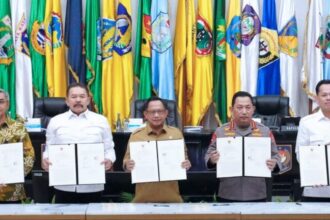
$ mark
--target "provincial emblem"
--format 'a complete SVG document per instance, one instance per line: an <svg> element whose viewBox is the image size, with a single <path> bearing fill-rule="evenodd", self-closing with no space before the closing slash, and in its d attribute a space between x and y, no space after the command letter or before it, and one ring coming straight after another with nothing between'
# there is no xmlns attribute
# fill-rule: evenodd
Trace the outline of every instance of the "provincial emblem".
<svg viewBox="0 0 330 220"><path fill-rule="evenodd" d="M27 32L25 15L23 15L18 23L16 28L15 41L15 46L16 50L28 56L30 56L29 45L29 40Z"/></svg>
<svg viewBox="0 0 330 220"><path fill-rule="evenodd" d="M45 29L43 23L38 21L35 21L32 26L31 37L31 43L35 51L42 55L45 55Z"/></svg>
<svg viewBox="0 0 330 220"><path fill-rule="evenodd" d="M51 45L52 47L52 49L60 48L63 44L63 33L62 20L60 14L53 12L51 14L51 18L49 19L47 19L46 30L46 37L47 43Z"/></svg>
<svg viewBox="0 0 330 220"><path fill-rule="evenodd" d="M327 16L326 21L327 25L325 37L324 48L323 52L325 60L326 59L330 59L330 16Z"/></svg>
<svg viewBox="0 0 330 220"><path fill-rule="evenodd" d="M225 60L226 58L226 46L225 29L225 21L224 19L220 19L216 28L216 50L215 52L216 58L218 61Z"/></svg>
<svg viewBox="0 0 330 220"><path fill-rule="evenodd" d="M98 56L102 57L102 61L113 57L113 48L115 36L115 30L116 24L115 20L106 18L103 18L98 21L98 35L97 33L98 39Z"/></svg>
<svg viewBox="0 0 330 220"><path fill-rule="evenodd" d="M1 19L0 22L0 64L3 64L8 65L13 62L14 54L15 53L14 48L13 40L12 35L11 25L11 21L10 17L6 15L6 16Z"/></svg>
<svg viewBox="0 0 330 220"><path fill-rule="evenodd" d="M158 52L159 53L163 53L169 49L172 45L170 27L169 17L167 13L161 12L160 12L152 22L152 30L151 28L152 34L152 38L151 36L152 44L152 49Z"/></svg>
<svg viewBox="0 0 330 220"><path fill-rule="evenodd" d="M211 54L213 45L213 41L212 30L210 26L206 20L202 17L199 15L198 14L197 20L197 24L196 29L197 27L196 40L196 47L195 52L196 50L197 55L207 55Z"/></svg>
<svg viewBox="0 0 330 220"><path fill-rule="evenodd" d="M241 39L242 37L242 44L246 46L248 46L252 41L255 36L261 32L261 23L259 17L255 11L254 8L249 5L246 5L242 12L241 30L242 34Z"/></svg>
<svg viewBox="0 0 330 220"><path fill-rule="evenodd" d="M142 35L141 50L141 55L145 57L151 57L151 19L150 15L145 15L147 14L143 15Z"/></svg>
<svg viewBox="0 0 330 220"><path fill-rule="evenodd" d="M235 56L239 58L241 55L241 23L240 16L234 16L231 21L230 24L227 29L226 34L226 40L229 45L230 49Z"/></svg>
<svg viewBox="0 0 330 220"><path fill-rule="evenodd" d="M279 45L280 51L292 57L297 57L298 55L298 47L297 28L297 23L295 17L292 17L279 33Z"/></svg>
<svg viewBox="0 0 330 220"><path fill-rule="evenodd" d="M278 43L278 38L276 30L269 29L263 27L261 32L259 44L259 67L263 67L273 62L278 59L278 46L277 41Z"/></svg>
<svg viewBox="0 0 330 220"><path fill-rule="evenodd" d="M113 49L120 55L123 55L130 52L132 47L131 42L131 36L132 26L131 17L128 13L127 9L126 8L123 4L119 3L118 7L116 23L115 40Z"/></svg>

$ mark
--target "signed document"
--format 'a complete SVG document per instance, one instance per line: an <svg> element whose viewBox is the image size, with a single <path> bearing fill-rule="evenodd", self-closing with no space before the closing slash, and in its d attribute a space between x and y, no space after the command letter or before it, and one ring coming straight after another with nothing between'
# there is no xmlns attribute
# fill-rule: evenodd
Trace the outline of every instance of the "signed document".
<svg viewBox="0 0 330 220"><path fill-rule="evenodd" d="M89 143L85 144L77 144L77 154L78 164L77 162L78 170L78 184L104 184L105 182L105 167L102 163L104 160L104 144L102 143Z"/></svg>
<svg viewBox="0 0 330 220"><path fill-rule="evenodd" d="M68 185L75 185L77 180L76 166L75 151L75 144L64 144L62 145L50 145L48 146L49 152L49 162L50 160L51 164L49 167L49 185L51 186Z"/></svg>
<svg viewBox="0 0 330 220"><path fill-rule="evenodd" d="M134 168L131 173L132 179L132 183L153 182L158 182L159 180L158 168L157 153L157 148L156 141L143 141L141 142L131 142L129 146L130 148L130 156L132 160L134 160L135 164Z"/></svg>
<svg viewBox="0 0 330 220"><path fill-rule="evenodd" d="M329 159L329 146L319 145L321 146L300 146L299 150L300 170L300 178L301 186L309 186L324 185L328 185L328 177L329 175L327 169L327 156ZM326 153L326 146L327 150L328 153Z"/></svg>
<svg viewBox="0 0 330 220"><path fill-rule="evenodd" d="M240 137L226 137L222 138L217 138L217 151L220 152L220 158L217 164L217 178L233 177L242 176L243 174L243 163L242 156L243 152L242 143L243 139Z"/></svg>
<svg viewBox="0 0 330 220"><path fill-rule="evenodd" d="M23 149L23 145L21 142L19 143L1 144L0 147L0 184L24 183L24 168Z"/></svg>
<svg viewBox="0 0 330 220"><path fill-rule="evenodd" d="M244 157L245 176L262 177L271 177L271 170L267 167L266 162L267 160L271 158L271 139L268 137L244 137L244 148L245 152Z"/></svg>
<svg viewBox="0 0 330 220"><path fill-rule="evenodd" d="M185 140L182 139L178 140L171 140L157 141L158 156L160 180L161 181L180 180L187 179L186 169L182 167L182 163L185 159L185 154L184 141Z"/></svg>

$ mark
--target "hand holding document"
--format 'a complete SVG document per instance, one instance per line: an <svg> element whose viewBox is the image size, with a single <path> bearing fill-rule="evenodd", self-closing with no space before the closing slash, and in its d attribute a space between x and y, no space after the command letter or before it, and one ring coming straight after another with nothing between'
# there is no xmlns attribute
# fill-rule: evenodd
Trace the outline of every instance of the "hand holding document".
<svg viewBox="0 0 330 220"><path fill-rule="evenodd" d="M24 181L24 169L23 148L23 144L21 143L12 143L8 144L1 144L0 147L0 184L23 183Z"/></svg>
<svg viewBox="0 0 330 220"><path fill-rule="evenodd" d="M184 147L184 143L183 138L179 140L153 141L131 142L129 148L130 146L130 152L131 158L135 163L134 169L132 171L132 183L153 182L186 179L186 171L181 165L185 158Z"/></svg>

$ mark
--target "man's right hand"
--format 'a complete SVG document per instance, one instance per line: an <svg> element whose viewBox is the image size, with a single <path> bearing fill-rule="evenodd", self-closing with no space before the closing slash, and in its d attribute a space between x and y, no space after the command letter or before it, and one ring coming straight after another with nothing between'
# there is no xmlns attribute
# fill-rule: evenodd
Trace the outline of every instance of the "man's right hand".
<svg viewBox="0 0 330 220"><path fill-rule="evenodd" d="M134 160L127 160L125 166L126 170L130 172L132 171L135 165L135 164Z"/></svg>
<svg viewBox="0 0 330 220"><path fill-rule="evenodd" d="M50 162L48 158L46 158L42 160L42 164L41 164L43 169L48 172L49 170L49 166L53 163Z"/></svg>
<svg viewBox="0 0 330 220"><path fill-rule="evenodd" d="M220 157L220 155L218 151L213 151L210 156L209 160L211 163L212 164L216 164L218 161Z"/></svg>

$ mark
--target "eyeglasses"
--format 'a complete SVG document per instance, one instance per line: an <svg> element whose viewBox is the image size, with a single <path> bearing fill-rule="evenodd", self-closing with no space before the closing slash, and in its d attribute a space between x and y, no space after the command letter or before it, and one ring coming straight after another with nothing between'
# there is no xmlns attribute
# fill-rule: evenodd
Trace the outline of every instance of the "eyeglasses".
<svg viewBox="0 0 330 220"><path fill-rule="evenodd" d="M148 110L147 113L151 115L157 115L155 114L162 115L164 114L166 110L164 109L158 109L156 110Z"/></svg>
<svg viewBox="0 0 330 220"><path fill-rule="evenodd" d="M0 104L5 104L7 101L8 100L0 100Z"/></svg>

